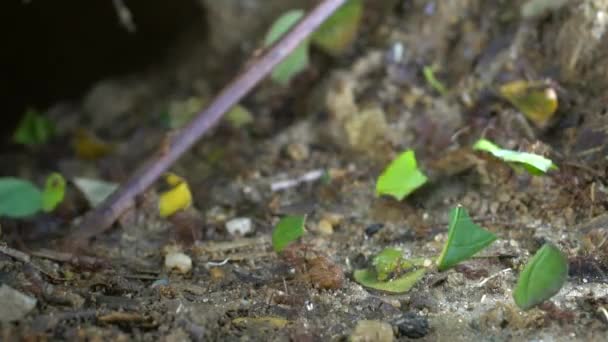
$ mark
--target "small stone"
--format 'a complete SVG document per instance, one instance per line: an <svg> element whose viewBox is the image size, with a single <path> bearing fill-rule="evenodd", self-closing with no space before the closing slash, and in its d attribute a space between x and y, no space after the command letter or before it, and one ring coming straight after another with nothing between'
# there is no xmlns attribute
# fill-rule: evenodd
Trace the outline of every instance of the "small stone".
<svg viewBox="0 0 608 342"><path fill-rule="evenodd" d="M394 322L394 324L396 327L398 337L406 337L415 339L425 337L429 332L429 326L428 319L425 317L413 312L408 312L403 315Z"/></svg>
<svg viewBox="0 0 608 342"><path fill-rule="evenodd" d="M350 342L391 342L394 340L393 331L391 325L385 322L373 320L362 320L358 322L358 323L350 337Z"/></svg>
<svg viewBox="0 0 608 342"><path fill-rule="evenodd" d="M308 159L310 152L308 145L300 143L292 143L288 145L287 144L286 150L287 154L292 160L296 161L300 161Z"/></svg>
<svg viewBox="0 0 608 342"><path fill-rule="evenodd" d="M330 168L328 172L329 176L331 180L340 180L344 178L348 175L349 171L350 170L338 168Z"/></svg>
<svg viewBox="0 0 608 342"><path fill-rule="evenodd" d="M328 236L333 234L333 226L331 222L325 219L323 219L319 221L317 228L318 232L322 235Z"/></svg>
<svg viewBox="0 0 608 342"><path fill-rule="evenodd" d="M450 287L455 288L457 288L464 285L465 283L465 278L463 274L461 273L449 273L447 277L447 283Z"/></svg>
<svg viewBox="0 0 608 342"><path fill-rule="evenodd" d="M326 257L319 256L312 259L306 264L309 268L308 272L308 276L314 287L322 289L338 289L342 287L344 282L344 274L340 266L336 264Z"/></svg>
<svg viewBox="0 0 608 342"><path fill-rule="evenodd" d="M212 224L216 224L225 222L228 218L229 212L225 209L220 206L214 206L209 209L205 214L206 222Z"/></svg>
<svg viewBox="0 0 608 342"><path fill-rule="evenodd" d="M388 125L385 116L385 112L380 108L372 108L361 111L357 114L352 116L346 121L344 126L350 146L357 150L373 153L386 136L388 129Z"/></svg>
<svg viewBox="0 0 608 342"><path fill-rule="evenodd" d="M355 102L355 94L356 80L344 74L339 74L332 82L326 97L326 105L332 118L336 120L341 121L357 112L358 108Z"/></svg>
<svg viewBox="0 0 608 342"><path fill-rule="evenodd" d="M33 309L35 308L37 301L35 298L28 296L4 284L0 288L0 322L13 322L21 319Z"/></svg>
<svg viewBox="0 0 608 342"><path fill-rule="evenodd" d="M326 220L332 224L332 226L334 226L338 225L344 220L344 216L342 214L336 213L325 213L322 217L322 219Z"/></svg>
<svg viewBox="0 0 608 342"><path fill-rule="evenodd" d="M225 226L227 230L230 235L238 235L243 236L249 233L253 230L253 226L251 218L235 218L231 220L226 222Z"/></svg>
<svg viewBox="0 0 608 342"><path fill-rule="evenodd" d="M209 269L210 275L212 280L217 281L218 281L224 278L225 277L225 273L223 269L219 267L213 267Z"/></svg>
<svg viewBox="0 0 608 342"><path fill-rule="evenodd" d="M384 224L382 223L375 223L371 224L365 228L365 234L367 237L371 237L381 230L384 226Z"/></svg>
<svg viewBox="0 0 608 342"><path fill-rule="evenodd" d="M189 272L192 268L192 259L187 255L181 252L174 251L169 253L165 256L165 267L170 270L176 269L180 273L185 274Z"/></svg>
<svg viewBox="0 0 608 342"><path fill-rule="evenodd" d="M174 342L187 341L191 340L189 335L181 328L176 328L178 329L171 329L170 333L169 334L165 336L163 340L167 342Z"/></svg>
<svg viewBox="0 0 608 342"><path fill-rule="evenodd" d="M505 192L503 192L498 195L498 201L502 203L506 203L510 201L511 198L509 194Z"/></svg>

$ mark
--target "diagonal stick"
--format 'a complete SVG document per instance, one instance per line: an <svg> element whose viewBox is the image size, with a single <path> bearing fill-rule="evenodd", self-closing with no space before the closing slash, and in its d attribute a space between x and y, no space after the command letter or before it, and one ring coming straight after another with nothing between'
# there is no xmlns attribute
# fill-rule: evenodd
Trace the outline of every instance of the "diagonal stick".
<svg viewBox="0 0 608 342"><path fill-rule="evenodd" d="M204 110L199 113L173 140L168 150L156 154L137 169L130 178L99 206L87 214L77 228L65 238L64 242L70 245L78 245L108 229L130 205L135 197L143 192L154 182L184 153L206 133L210 128L214 126L227 111L236 104L264 78L305 39L322 23L338 9L347 0L323 0L286 35L266 51L264 55L249 65L245 71L239 75L219 93L213 102Z"/></svg>

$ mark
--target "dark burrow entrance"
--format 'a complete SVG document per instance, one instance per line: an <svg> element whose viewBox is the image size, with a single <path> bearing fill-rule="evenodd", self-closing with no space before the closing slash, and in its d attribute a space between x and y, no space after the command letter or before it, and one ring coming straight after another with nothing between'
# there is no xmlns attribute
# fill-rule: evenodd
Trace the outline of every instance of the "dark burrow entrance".
<svg viewBox="0 0 608 342"><path fill-rule="evenodd" d="M2 102L3 123L0 127L0 141L7 142L17 122L28 106L43 110L57 101L78 99L96 82L102 79L140 72L162 63L184 33L193 29L203 30L205 23L203 10L197 0L164 1L127 0L123 3L131 10L137 31L132 33L122 26L112 0L56 0L52 1L36 0L7 0L0 3L0 73L0 91Z"/></svg>

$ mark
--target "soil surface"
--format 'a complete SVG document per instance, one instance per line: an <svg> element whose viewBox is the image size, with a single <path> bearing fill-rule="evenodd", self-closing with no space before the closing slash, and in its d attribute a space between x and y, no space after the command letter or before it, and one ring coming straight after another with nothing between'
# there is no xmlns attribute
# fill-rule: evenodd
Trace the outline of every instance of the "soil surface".
<svg viewBox="0 0 608 342"><path fill-rule="evenodd" d="M111 230L93 239L86 255L73 255L54 242L69 232L90 207L72 182L65 201L55 212L24 220L1 219L0 293L1 340L284 341L394 340L447 341L604 341L608 335L608 153L608 1L430 1L368 1L358 40L342 57L330 57L313 50L313 65L286 88L265 81L240 104L254 116L254 121L241 127L226 119L170 169L188 182L193 196L193 206L166 219L159 217L157 206L161 185L146 192ZM285 7L310 6L307 1L226 1L224 9L213 0L200 2L212 16L205 40L186 32L163 65L122 78L98 81L82 100L58 103L45 111L56 123L57 137L42 147L26 148L8 144L0 150L0 175L24 177L41 184L48 173L59 170L69 181L80 176L120 183L141 162L158 150L164 138L180 132L167 127L166 116L205 104L243 66L262 40L261 33ZM431 271L411 291L397 296L366 289L352 279L353 270L369 266L370 259L385 247L396 247L408 256L433 258L439 254L447 237L448 212L458 204L466 208L475 222L496 234L499 239L474 258L444 272ZM521 312L511 295L522 267L547 240L555 244L569 257L569 278L559 293L540 306ZM498 94L499 85L515 80L545 81L556 91L560 107L547 124L537 126ZM405 149L414 149L422 170L429 176L429 183L402 201L375 196L375 181L388 162ZM505 147L544 154L560 167L542 176L531 176L485 154L472 151L471 145L483 136ZM271 230L282 216L305 213L307 231L301 241L279 256L270 245ZM109 152L87 158L77 151L84 135L94 135L112 147ZM421 70L429 65L448 91L441 95L426 81ZM166 267L167 257L188 257L193 265L184 272ZM253 225L243 234L226 229L240 217ZM243 26L242 44L233 36Z"/></svg>

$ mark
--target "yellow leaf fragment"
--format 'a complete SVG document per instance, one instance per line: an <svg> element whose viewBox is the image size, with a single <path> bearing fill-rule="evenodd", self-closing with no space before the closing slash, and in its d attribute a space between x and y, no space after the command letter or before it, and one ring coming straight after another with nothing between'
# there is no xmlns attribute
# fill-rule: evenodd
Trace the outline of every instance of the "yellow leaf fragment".
<svg viewBox="0 0 608 342"><path fill-rule="evenodd" d="M502 85L499 89L500 94L527 117L531 121L538 127L545 127L546 125L554 115L558 106L558 98L556 92L551 86L544 82L531 82L519 80Z"/></svg>
<svg viewBox="0 0 608 342"><path fill-rule="evenodd" d="M192 202L192 196L187 182L182 178L172 173L167 173L165 176L165 181L170 187L170 189L161 193L159 200L159 212L161 217L167 217L172 215L178 211L188 208Z"/></svg>
<svg viewBox="0 0 608 342"><path fill-rule="evenodd" d="M111 144L104 141L98 137L92 132L82 128L76 130L72 143L76 154L78 158L82 159L95 160L106 156L113 152L114 146Z"/></svg>

